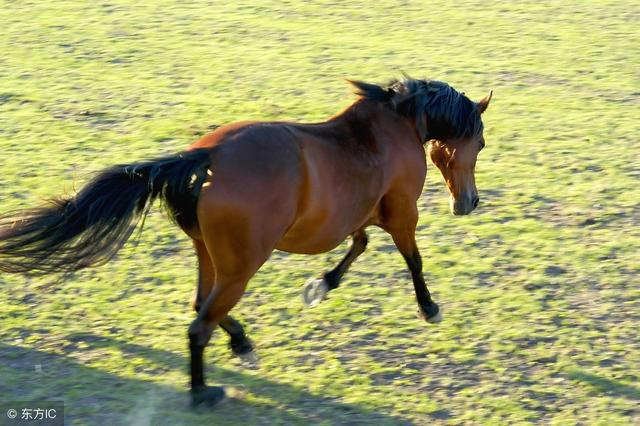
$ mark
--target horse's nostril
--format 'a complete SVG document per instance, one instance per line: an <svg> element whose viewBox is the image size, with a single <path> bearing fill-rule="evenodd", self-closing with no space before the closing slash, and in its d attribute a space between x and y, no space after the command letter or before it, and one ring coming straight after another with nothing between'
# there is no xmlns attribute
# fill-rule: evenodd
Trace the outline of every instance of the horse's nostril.
<svg viewBox="0 0 640 426"><path fill-rule="evenodd" d="M479 202L479 197L476 196L473 203L473 207L476 208L478 206Z"/></svg>

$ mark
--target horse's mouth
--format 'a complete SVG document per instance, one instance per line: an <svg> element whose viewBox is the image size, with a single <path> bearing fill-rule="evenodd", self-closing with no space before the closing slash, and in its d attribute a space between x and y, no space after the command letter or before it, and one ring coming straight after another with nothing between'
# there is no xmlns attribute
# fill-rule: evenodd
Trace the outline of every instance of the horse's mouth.
<svg viewBox="0 0 640 426"><path fill-rule="evenodd" d="M461 216L470 214L474 210L476 209L479 203L479 198L476 194L473 198L467 197L459 199L451 198L450 201L450 206L452 214L456 216Z"/></svg>

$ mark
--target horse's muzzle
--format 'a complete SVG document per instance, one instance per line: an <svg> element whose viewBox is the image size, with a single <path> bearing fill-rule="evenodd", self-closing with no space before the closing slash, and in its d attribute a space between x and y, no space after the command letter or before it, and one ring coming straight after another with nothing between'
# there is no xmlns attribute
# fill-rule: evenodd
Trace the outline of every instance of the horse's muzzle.
<svg viewBox="0 0 640 426"><path fill-rule="evenodd" d="M450 204L451 212L455 215L468 215L478 206L479 202L479 198L477 194L470 196L460 197L456 199L452 197L450 200Z"/></svg>

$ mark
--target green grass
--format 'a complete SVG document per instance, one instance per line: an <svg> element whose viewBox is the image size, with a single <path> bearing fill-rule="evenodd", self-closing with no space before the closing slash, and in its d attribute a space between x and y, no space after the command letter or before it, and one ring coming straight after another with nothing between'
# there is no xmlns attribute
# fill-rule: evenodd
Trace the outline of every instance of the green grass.
<svg viewBox="0 0 640 426"><path fill-rule="evenodd" d="M229 385L235 397L213 411L188 409L186 328L193 316L188 303L195 284L195 259L188 240L155 209L138 244L129 244L112 263L63 280L0 275L0 400L58 398L65 401L67 424L417 424L638 424L640 345L637 329L640 316L640 183L639 162L640 51L637 1L550 2L332 2L328 1L194 2L153 1L146 5L128 0L103 2L0 1L0 212L31 206L82 184L88 174L112 164L177 152L213 126L242 119L323 120L354 100L343 77L383 82L405 71L415 76L445 80L477 100L493 88L495 97L485 117L487 148L481 153L476 177L482 201L476 214L456 219L448 211L446 190L437 169L431 166L420 205L419 241L431 290L444 309L445 321L435 327L417 319L409 274L387 235L373 229L368 250L354 265L341 288L316 309L304 309L299 298L301 284L337 263L347 246L314 258L276 252L251 282L247 293L234 312L246 325L262 359L257 367L244 366L226 349L226 337L218 332L206 353L210 381Z"/></svg>

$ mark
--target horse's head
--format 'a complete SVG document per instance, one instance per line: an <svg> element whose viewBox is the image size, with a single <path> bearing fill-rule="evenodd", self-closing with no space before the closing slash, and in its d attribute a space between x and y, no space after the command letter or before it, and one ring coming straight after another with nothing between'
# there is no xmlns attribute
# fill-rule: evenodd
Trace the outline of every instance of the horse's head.
<svg viewBox="0 0 640 426"><path fill-rule="evenodd" d="M478 130L469 136L453 138L444 140L433 139L429 146L429 155L432 161L440 170L446 182L450 195L450 204L451 212L455 215L465 215L471 213L477 206L479 202L479 197L475 182L475 167L478 154L485 144L482 126ZM482 113L486 110L491 99L492 93L476 104L472 114L477 114L478 120Z"/></svg>
<svg viewBox="0 0 640 426"><path fill-rule="evenodd" d="M483 126L481 115L488 107L492 94L476 103L444 82L431 80L415 80L405 75L405 79L392 81L387 87L356 81L350 81L357 89L360 96L383 103L409 119L416 131L417 138L423 143L430 142L429 153L434 164L441 170L451 195L451 212L456 215L467 215L480 203L474 175L478 152L484 147Z"/></svg>

